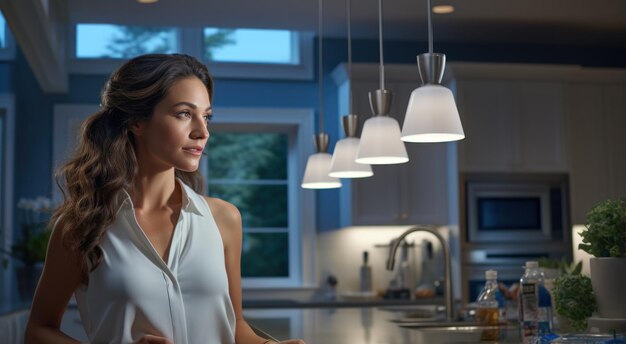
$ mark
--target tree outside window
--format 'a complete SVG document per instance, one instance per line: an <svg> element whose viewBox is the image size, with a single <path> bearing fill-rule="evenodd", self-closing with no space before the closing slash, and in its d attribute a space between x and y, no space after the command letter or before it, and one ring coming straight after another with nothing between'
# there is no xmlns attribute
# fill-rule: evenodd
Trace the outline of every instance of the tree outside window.
<svg viewBox="0 0 626 344"><path fill-rule="evenodd" d="M139 55L151 53L172 53L179 52L178 29L170 27L155 27L102 24L78 24L76 31L76 56L80 58L105 58L128 59ZM233 30L218 30L212 34L204 37L204 43L203 47L205 56L210 56L213 50L233 43L232 39L229 37Z"/></svg>
<svg viewBox="0 0 626 344"><path fill-rule="evenodd" d="M236 205L242 214L244 233L241 268L243 277L289 277L289 238L287 161L288 153L288 137L286 133L263 132L213 132L209 141L208 175L209 195L223 199Z"/></svg>

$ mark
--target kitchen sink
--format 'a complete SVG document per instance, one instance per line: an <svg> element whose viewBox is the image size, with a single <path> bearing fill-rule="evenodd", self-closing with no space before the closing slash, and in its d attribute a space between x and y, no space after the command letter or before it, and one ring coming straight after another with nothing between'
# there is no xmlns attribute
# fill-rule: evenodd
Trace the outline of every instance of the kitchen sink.
<svg viewBox="0 0 626 344"><path fill-rule="evenodd" d="M456 321L445 321L441 319L429 320L423 320L408 318L402 318L400 319L394 319L390 321L396 323L400 326L406 328L431 328L435 327L440 328L452 328L456 327L467 330L471 327L489 327L472 322Z"/></svg>
<svg viewBox="0 0 626 344"><path fill-rule="evenodd" d="M396 305L380 306L377 308L384 311L395 312L417 312L427 314L434 314L444 309L442 306L438 305L421 304L419 305L408 305Z"/></svg>
<svg viewBox="0 0 626 344"><path fill-rule="evenodd" d="M389 321L400 323L405 322L432 321L441 320L443 315L439 310L440 306L436 305L396 305L392 306L377 307L384 311L392 312L397 315Z"/></svg>

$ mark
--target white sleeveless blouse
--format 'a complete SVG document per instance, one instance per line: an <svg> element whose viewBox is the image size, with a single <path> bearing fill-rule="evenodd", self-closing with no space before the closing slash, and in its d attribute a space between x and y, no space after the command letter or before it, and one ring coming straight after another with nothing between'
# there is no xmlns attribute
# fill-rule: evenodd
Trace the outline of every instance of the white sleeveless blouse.
<svg viewBox="0 0 626 344"><path fill-rule="evenodd" d="M228 291L228 282L225 267L224 248L220 233L205 199L179 180L183 190L183 205L174 231L167 263L160 257L138 224L130 197L126 193L126 198L118 211L115 222L106 230L102 244L103 259L99 266L89 274L89 286L82 285L74 292L83 324L91 343L133 343L146 334L159 335L169 338L176 344L235 344L235 315Z"/></svg>

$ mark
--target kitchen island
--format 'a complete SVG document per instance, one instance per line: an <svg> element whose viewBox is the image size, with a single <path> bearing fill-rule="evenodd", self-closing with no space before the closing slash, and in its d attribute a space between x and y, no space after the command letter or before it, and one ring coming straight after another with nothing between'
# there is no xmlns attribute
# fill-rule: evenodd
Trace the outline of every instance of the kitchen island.
<svg viewBox="0 0 626 344"><path fill-rule="evenodd" d="M445 328L428 328L414 329L402 328L389 320L400 317L402 313L395 312L399 307L327 308L284 308L250 309L244 310L245 317L253 325L269 333L277 339L302 338L309 344L414 344L425 343L429 344L450 343L491 343L480 340L481 330L477 330L468 325ZM23 344L23 335L28 314L28 309L0 315L0 344ZM82 327L77 309L71 306L63 317L62 330L69 335L83 343L88 342ZM569 337L566 343L604 343L612 337L607 335L587 335L583 338L579 336ZM501 329L501 336L497 343L520 343L516 327L509 327ZM626 337L622 334L618 336L623 342Z"/></svg>
<svg viewBox="0 0 626 344"><path fill-rule="evenodd" d="M302 338L309 344L363 344L454 343L474 343L479 342L480 333L475 331L466 331L459 329L452 331L445 331L434 329L427 329L419 330L402 328L389 320L400 317L402 313L396 312L401 307L397 306L382 307L334 308L274 308L244 309L244 315L248 322L270 334L277 339ZM5 344L22 343L24 327L28 316L28 311L24 310L5 315L0 320L0 342ZM69 307L63 319L62 326L63 331L82 342L87 342L80 320L78 310L74 307ZM512 331L504 342L518 343L517 338Z"/></svg>

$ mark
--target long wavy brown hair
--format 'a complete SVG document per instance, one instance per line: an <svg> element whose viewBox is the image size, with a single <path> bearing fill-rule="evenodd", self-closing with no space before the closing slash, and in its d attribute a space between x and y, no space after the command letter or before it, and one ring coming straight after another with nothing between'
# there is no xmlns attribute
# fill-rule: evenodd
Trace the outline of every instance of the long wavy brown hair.
<svg viewBox="0 0 626 344"><path fill-rule="evenodd" d="M82 126L78 145L72 156L56 173L57 182L64 196L64 200L55 212L51 220L57 230L62 231L64 245L79 257L82 269L86 274L96 268L102 260L102 251L99 245L107 228L114 222L116 213L121 205L123 190L132 191L135 177L138 169L134 145L134 137L130 129L133 124L150 119L157 104L162 100L173 83L182 78L196 77L202 81L206 87L211 102L213 98L213 82L206 67L192 56L179 54L148 54L131 59L111 75L102 92L100 110L85 120ZM199 193L203 192L204 180L198 171L188 172L176 170L175 175Z"/></svg>

